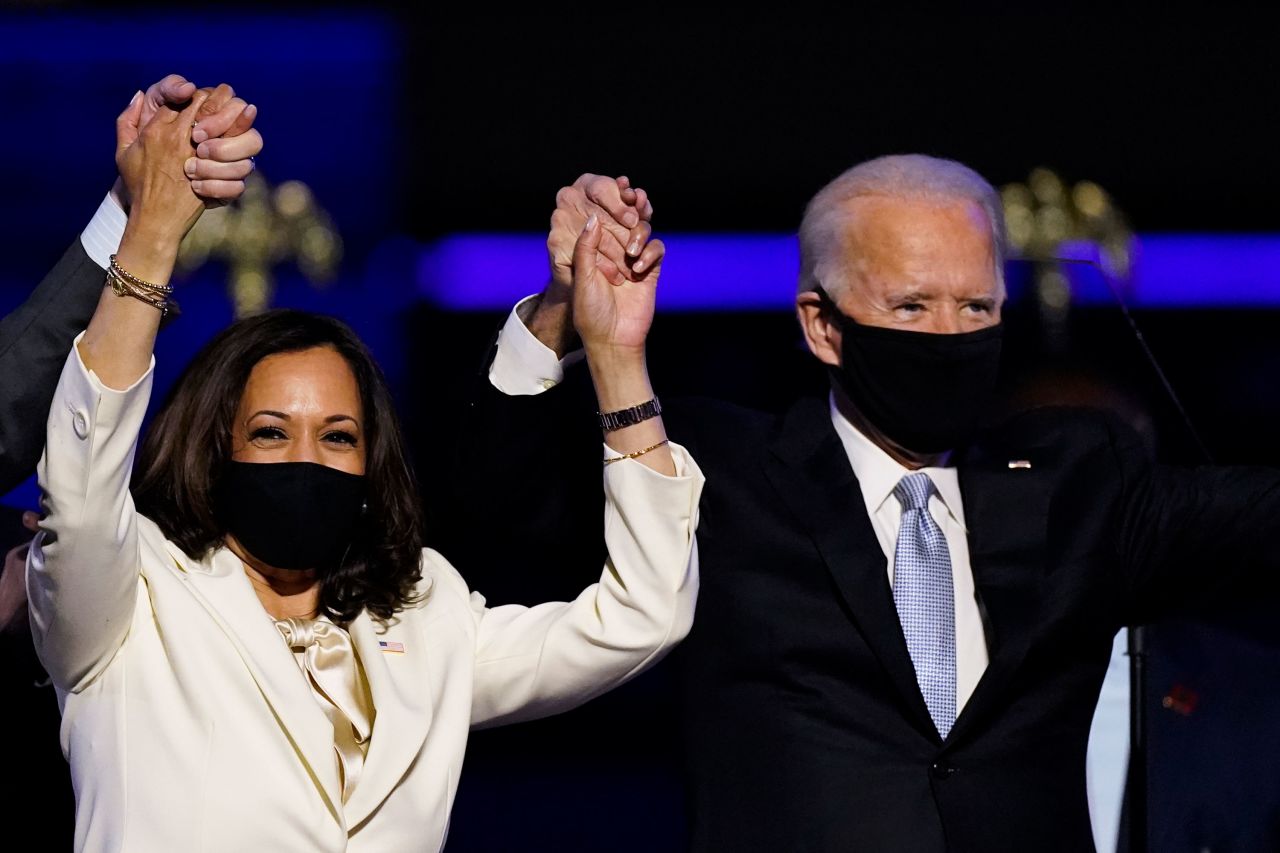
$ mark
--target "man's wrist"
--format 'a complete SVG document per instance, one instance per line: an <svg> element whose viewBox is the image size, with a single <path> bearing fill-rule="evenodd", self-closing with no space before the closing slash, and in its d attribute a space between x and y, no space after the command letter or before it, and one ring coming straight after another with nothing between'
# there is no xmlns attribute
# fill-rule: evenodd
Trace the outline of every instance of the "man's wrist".
<svg viewBox="0 0 1280 853"><path fill-rule="evenodd" d="M526 327L544 346L553 351L558 359L563 359L574 347L577 338L572 319L572 300L560 298L549 285L540 297L530 302L532 310L525 321Z"/></svg>

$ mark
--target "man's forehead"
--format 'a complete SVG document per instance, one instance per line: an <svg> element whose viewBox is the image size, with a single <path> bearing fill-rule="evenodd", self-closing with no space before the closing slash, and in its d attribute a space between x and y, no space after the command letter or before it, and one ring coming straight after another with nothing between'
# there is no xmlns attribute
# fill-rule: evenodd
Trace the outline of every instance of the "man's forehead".
<svg viewBox="0 0 1280 853"><path fill-rule="evenodd" d="M883 195L864 195L851 198L842 207L844 226L841 230L850 239L869 236L894 237L903 241L918 240L923 237L935 236L941 232L969 232L972 237L990 242L991 226L981 205L971 199L948 197L899 197Z"/></svg>
<svg viewBox="0 0 1280 853"><path fill-rule="evenodd" d="M840 229L840 253L851 286L874 291L879 297L905 301L927 301L945 294L949 298L981 299L996 297L1001 289L996 271L990 226L980 205L967 199L917 199L882 196L864 196L853 199L844 206L846 218Z"/></svg>

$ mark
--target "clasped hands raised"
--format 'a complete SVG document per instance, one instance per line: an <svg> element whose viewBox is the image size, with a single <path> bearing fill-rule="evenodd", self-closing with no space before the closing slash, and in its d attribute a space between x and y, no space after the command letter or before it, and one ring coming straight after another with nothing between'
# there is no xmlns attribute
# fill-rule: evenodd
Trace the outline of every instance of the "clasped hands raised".
<svg viewBox="0 0 1280 853"><path fill-rule="evenodd" d="M587 351L606 349L610 354L643 356L643 345L652 322L657 283L665 253L663 241L652 237L651 221L654 209L645 190L634 187L626 176L614 178L586 173L558 193L547 244L552 276L532 316L528 320L530 330L545 344L562 357L579 337Z"/></svg>
<svg viewBox="0 0 1280 853"><path fill-rule="evenodd" d="M263 139L253 125L258 109L236 95L232 87L224 83L212 88L200 88L180 75L173 74L137 93L117 119L116 161L120 177L113 191L122 207L133 216L136 208L153 211L157 220L168 218L184 233L197 219L201 209L222 206L238 198L245 190L245 180L255 169L254 157L263 149Z"/></svg>

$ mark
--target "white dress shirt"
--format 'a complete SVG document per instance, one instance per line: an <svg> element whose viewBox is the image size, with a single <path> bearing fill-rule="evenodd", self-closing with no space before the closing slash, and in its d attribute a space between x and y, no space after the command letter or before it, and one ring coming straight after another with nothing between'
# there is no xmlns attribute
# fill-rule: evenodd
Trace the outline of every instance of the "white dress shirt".
<svg viewBox="0 0 1280 853"><path fill-rule="evenodd" d="M109 267L111 255L116 253L121 242L127 221L127 216L112 193L108 193L91 220L81 235L81 243L86 253L94 262L105 270Z"/></svg>
<svg viewBox="0 0 1280 853"><path fill-rule="evenodd" d="M957 472L951 467L924 468L938 489L930 501L930 512L948 540L953 577L957 662L957 710L963 709L988 665L988 650L976 596ZM868 514L884 554L889 582L893 583L893 556L902 510L892 491L900 479L912 471L902 466L853 426L831 401L831 417L860 486ZM508 395L535 395L562 382L565 367L582 357L581 351L559 359L526 328L525 321L536 304L530 296L515 306L499 335L498 348L488 376L494 387Z"/></svg>
<svg viewBox="0 0 1280 853"><path fill-rule="evenodd" d="M946 537L952 570L955 605L957 711L963 709L987 666L988 654L970 561L961 495L956 468L951 467L928 467L917 470L928 475L937 488L929 503L930 512ZM899 463L862 433L838 410L833 396L830 401L831 418L858 481L869 517L885 556L889 583L893 584L893 556L901 519L901 504L892 494L902 477L914 472Z"/></svg>

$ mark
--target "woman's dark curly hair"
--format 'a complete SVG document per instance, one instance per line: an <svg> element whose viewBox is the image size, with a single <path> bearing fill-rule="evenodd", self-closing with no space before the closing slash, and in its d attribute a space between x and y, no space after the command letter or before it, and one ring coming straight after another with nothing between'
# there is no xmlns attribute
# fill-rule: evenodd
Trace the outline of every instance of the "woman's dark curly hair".
<svg viewBox="0 0 1280 853"><path fill-rule="evenodd" d="M225 464L231 458L234 417L252 369L266 356L323 347L332 348L345 358L356 378L362 399L366 453L367 508L358 535L340 569L322 578L319 609L340 625L349 622L364 609L384 621L414 601L414 588L419 579L424 526L419 494L386 380L367 348L347 325L334 318L292 310L275 310L237 322L223 331L199 352L176 383L144 439L131 487L136 507L189 555L201 558L223 543L225 531L214 514L213 492Z"/></svg>

